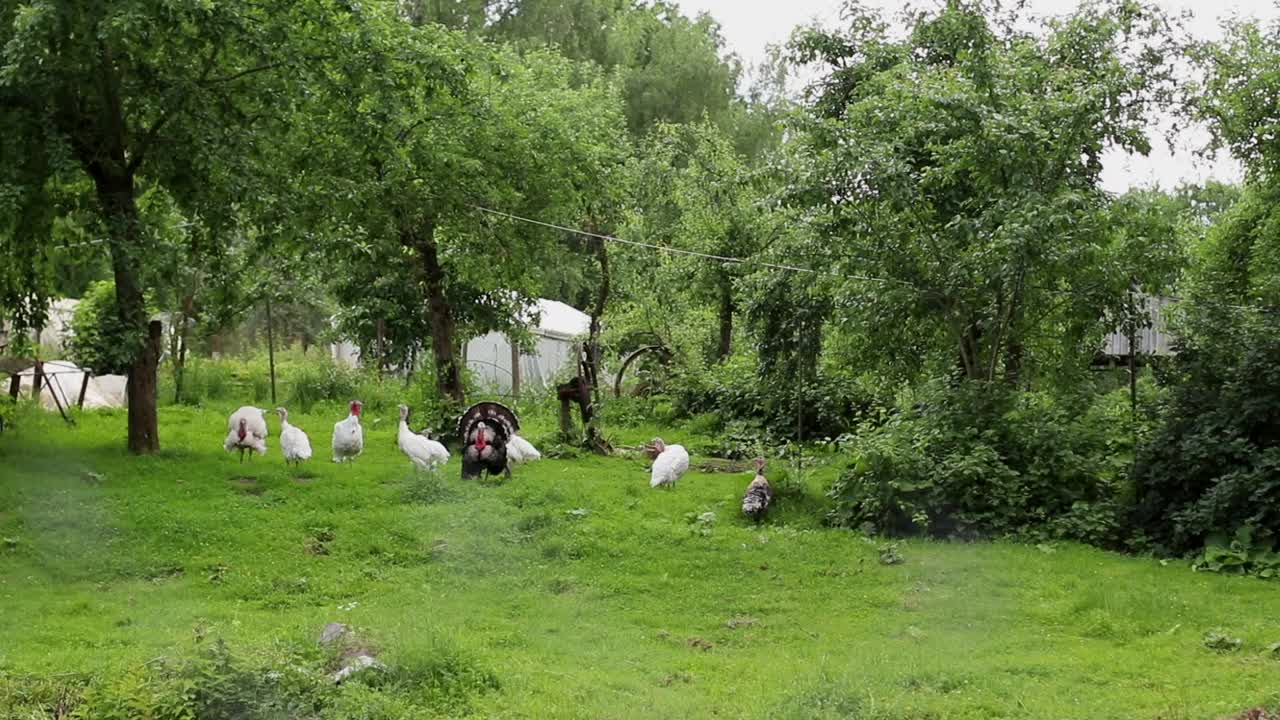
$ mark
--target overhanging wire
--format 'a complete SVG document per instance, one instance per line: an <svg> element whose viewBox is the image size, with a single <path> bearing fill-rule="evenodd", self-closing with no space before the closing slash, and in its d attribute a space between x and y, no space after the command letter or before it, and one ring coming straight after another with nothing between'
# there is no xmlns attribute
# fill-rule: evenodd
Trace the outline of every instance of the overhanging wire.
<svg viewBox="0 0 1280 720"><path fill-rule="evenodd" d="M925 291L908 282L895 279L837 272L738 257L718 255L632 240L542 221L470 203L473 209L492 215L577 235L673 254L742 265L830 276L840 278L907 287L920 293ZM1199 301L1205 304L1240 310L1264 313L1280 311L1280 307L1229 304L1218 301ZM1053 288L1037 288L1047 293L1060 296L1079 297L1083 293ZM1158 296L1174 302L1183 302L1185 298L1178 296Z"/></svg>

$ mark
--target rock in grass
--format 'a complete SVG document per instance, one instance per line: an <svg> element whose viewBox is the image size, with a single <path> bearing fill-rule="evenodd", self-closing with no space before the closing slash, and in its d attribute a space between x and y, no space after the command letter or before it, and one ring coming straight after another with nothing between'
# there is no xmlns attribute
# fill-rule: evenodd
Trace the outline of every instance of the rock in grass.
<svg viewBox="0 0 1280 720"><path fill-rule="evenodd" d="M318 642L323 645L329 645L343 638L348 633L348 627L342 623L329 623L323 629Z"/></svg>
<svg viewBox="0 0 1280 720"><path fill-rule="evenodd" d="M373 657L367 654L360 654L349 659L342 668L333 674L332 678L335 684L340 683L351 675L369 668L382 667L382 664Z"/></svg>
<svg viewBox="0 0 1280 720"><path fill-rule="evenodd" d="M1242 647L1243 641L1239 638L1231 637L1219 632L1211 631L1205 635L1203 642L1204 646L1208 649L1223 653L1237 651Z"/></svg>
<svg viewBox="0 0 1280 720"><path fill-rule="evenodd" d="M371 668L380 668L384 667L376 658L372 649L365 644L358 642L350 628L346 624L334 622L326 625L322 632L319 640L320 644L338 649L337 654L341 661L341 667L330 676L336 685L356 673Z"/></svg>

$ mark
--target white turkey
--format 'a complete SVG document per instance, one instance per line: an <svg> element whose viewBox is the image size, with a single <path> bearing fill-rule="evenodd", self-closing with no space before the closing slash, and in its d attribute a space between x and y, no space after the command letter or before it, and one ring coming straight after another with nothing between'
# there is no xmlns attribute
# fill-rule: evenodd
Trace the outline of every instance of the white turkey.
<svg viewBox="0 0 1280 720"><path fill-rule="evenodd" d="M680 445L668 445L660 438L655 438L652 442L653 447L657 454L652 466L650 485L652 489L663 486L674 488L675 484L688 469L689 465L689 453Z"/></svg>
<svg viewBox="0 0 1280 720"><path fill-rule="evenodd" d="M471 407L460 417L457 428L457 434L463 441L462 460L462 478L478 477L482 474L511 476L511 470L508 464L508 442L519 430L518 420L513 412L502 404L491 402L481 402Z"/></svg>
<svg viewBox="0 0 1280 720"><path fill-rule="evenodd" d="M360 421L362 404L358 399L350 402L348 417L334 424L332 440L333 460L337 463L349 461L360 455L363 450L363 431Z"/></svg>
<svg viewBox="0 0 1280 720"><path fill-rule="evenodd" d="M742 511L749 518L758 524L768 512L773 496L773 490L764 474L765 460L762 456L755 459L756 474L747 489L742 502Z"/></svg>
<svg viewBox="0 0 1280 720"><path fill-rule="evenodd" d="M417 467L428 470L448 462L450 456L446 448L440 443L410 430L408 424L409 408L405 405L400 405L400 422L398 434L398 446L413 463Z"/></svg>
<svg viewBox="0 0 1280 720"><path fill-rule="evenodd" d="M239 450L241 463L247 451L265 455L267 448L265 440L268 434L264 410L250 406L244 406L232 413L228 420L228 433L224 442L224 449L229 452Z"/></svg>
<svg viewBox="0 0 1280 720"><path fill-rule="evenodd" d="M311 458L312 450L309 438L304 431L288 422L288 411L282 407L275 409L281 421L280 440L281 450L287 464L292 463L298 464Z"/></svg>
<svg viewBox="0 0 1280 720"><path fill-rule="evenodd" d="M530 442L518 435L513 435L510 439L507 445L507 463L509 467L535 461L541 458L541 454Z"/></svg>

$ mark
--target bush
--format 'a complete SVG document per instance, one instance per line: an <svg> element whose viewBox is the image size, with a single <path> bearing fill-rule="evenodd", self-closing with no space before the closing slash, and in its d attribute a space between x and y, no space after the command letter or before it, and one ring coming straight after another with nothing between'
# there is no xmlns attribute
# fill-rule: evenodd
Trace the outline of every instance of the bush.
<svg viewBox="0 0 1280 720"><path fill-rule="evenodd" d="M71 325L71 337L68 343L69 355L77 365L92 369L95 374L126 374L143 340L137 329L127 327L120 321L117 308L114 283L110 281L100 281L92 284L76 307Z"/></svg>
<svg viewBox="0 0 1280 720"><path fill-rule="evenodd" d="M358 371L329 362L314 362L300 365L292 372L289 381L288 403L297 410L304 413L310 412L314 405L321 402L348 400L356 398L361 379Z"/></svg>
<svg viewBox="0 0 1280 720"><path fill-rule="evenodd" d="M275 720L281 718L421 718L468 714L472 698L500 687L496 676L448 644L434 642L428 649L411 648L391 654L384 666L359 672L340 685L335 685L330 674L343 662L336 650L329 654L314 646L299 651L258 658L235 654L220 640L200 646L194 653L178 659L161 658L126 670L98 675L61 675L50 678L14 675L0 670L0 717L51 717L102 720L131 720L135 718L221 720Z"/></svg>
<svg viewBox="0 0 1280 720"><path fill-rule="evenodd" d="M1237 322L1225 321L1210 336L1182 347L1164 381L1171 387L1162 422L1152 438L1140 451L1136 481L1138 496L1132 519L1155 551L1180 554L1198 551L1212 540L1220 546L1243 530L1255 539L1280 537L1280 359L1280 317L1263 316Z"/></svg>
<svg viewBox="0 0 1280 720"><path fill-rule="evenodd" d="M853 527L868 526L885 533L945 536L1015 535L1031 538L1067 538L1105 545L1118 542L1119 498L1125 494L1128 478L1115 471L1117 449L1107 447L1107 437L1115 428L1082 422L1078 409L1042 393L1018 393L1006 387L967 383L958 388L930 386L919 401L889 414L880 425L861 428L854 436L854 462L829 490L835 506L830 519L836 524Z"/></svg>
<svg viewBox="0 0 1280 720"><path fill-rule="evenodd" d="M680 369L672 377L666 389L673 401L675 413L686 418L713 413L720 423L740 423L738 427L754 427L760 435L773 439L795 439L799 430L805 440L834 437L852 430L875 406L874 399L855 378L837 376L823 370L814 381L785 385L769 383L759 377L757 362L754 357L738 354L721 365Z"/></svg>

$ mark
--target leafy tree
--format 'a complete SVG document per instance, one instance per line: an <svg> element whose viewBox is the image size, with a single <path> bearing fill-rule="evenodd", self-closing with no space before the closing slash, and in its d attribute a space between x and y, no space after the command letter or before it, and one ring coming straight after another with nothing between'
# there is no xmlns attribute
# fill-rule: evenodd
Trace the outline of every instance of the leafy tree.
<svg viewBox="0 0 1280 720"><path fill-rule="evenodd" d="M461 403L464 393L457 354L464 338L493 329L506 329L540 286L540 267L556 262L558 234L486 214L482 207L574 225L585 216L599 181L624 150L620 107L613 89L593 69L544 52L519 57L506 50L479 44L435 25L411 26L388 14L371 20L370 29L332 66L332 81L296 119L292 146L314 148L299 158L297 172L313 191L314 211L327 219L329 262L345 269L333 281L343 324L362 329L362 344L369 345L371 320L385 320L397 362L412 358L427 337L440 396Z"/></svg>
<svg viewBox="0 0 1280 720"><path fill-rule="evenodd" d="M1258 185L1247 190L1241 200L1221 216L1197 251L1180 309L1178 353L1160 379L1171 391L1158 431L1140 454L1135 478L1139 497L1133 521L1145 540L1162 550L1180 553L1198 549L1207 543L1227 544L1216 536L1230 536L1245 528L1259 544L1280 539L1280 365L1280 256L1280 214L1276 210L1280 188Z"/></svg>
<svg viewBox="0 0 1280 720"><path fill-rule="evenodd" d="M416 23L435 22L526 48L550 47L569 59L589 62L617 76L625 102L628 126L638 138L659 122L684 123L709 115L719 122L729 122L739 70L736 60L724 53L724 44L717 23L705 13L690 19L674 3L655 0L403 0L403 14Z"/></svg>
<svg viewBox="0 0 1280 720"><path fill-rule="evenodd" d="M0 58L0 95L5 115L6 143L24 163L6 172L7 200L4 207L5 257L22 263L5 273L5 307L16 307L19 321L28 322L38 313L39 297L46 289L48 251L43 247L53 215L48 188L87 176L97 199L96 215L105 231L121 325L130 331L128 448L135 453L155 452L159 446L156 411L157 337L148 335L146 270L157 241L142 222L138 200L144 179L176 192L232 177L235 160L252 157L254 147L268 135L263 129L293 94L285 88L301 75L285 70L331 51L323 33L335 26L337 17L356 18L354 14L334 10L327 2L279 2L171 3L143 0L107 3L58 0L34 4L9 0L0 3L0 26L11 29ZM210 172L221 167L222 179Z"/></svg>
<svg viewBox="0 0 1280 720"><path fill-rule="evenodd" d="M1144 153L1150 146L1145 133L1149 112L1170 98L1169 33L1160 12L1133 2L1093 4L1046 26L1040 35L1002 17L987 3L952 0L939 10L907 13L905 37L894 34L880 16L855 3L848 5L849 28L836 32L813 30L800 34L794 46L795 59L829 69L812 89L799 152L809 162L794 184L793 200L810 209L824 239L831 269L846 276L878 278L845 282L833 298L845 330L868 339L857 360L893 372L922 365L954 366L965 379L1021 381L1028 360L1048 364L1055 355L1088 353L1103 309L1128 292L1130 281L1115 262L1108 198L1098 185L1103 150L1110 146Z"/></svg>
<svg viewBox="0 0 1280 720"><path fill-rule="evenodd" d="M605 66L622 68L623 95L626 101L628 126L637 137L659 122L682 123L694 121L705 115L720 119L727 114L733 100L739 69L736 62L722 57L723 40L715 21L705 13L692 20L681 14L674 4L656 2L620 16L611 34Z"/></svg>
<svg viewBox="0 0 1280 720"><path fill-rule="evenodd" d="M751 255L759 242L755 221L757 214L751 178L728 137L709 122L683 125L659 125L643 144L630 168L629 218L623 231L627 236L641 241L714 256L740 258ZM714 307L718 327L714 358L722 362L731 352L738 303L734 286L742 268L738 264L688 256L663 254L647 248L623 253L638 275L651 276L636 286L638 299L653 311L670 313L672 296L685 293L694 304Z"/></svg>
<svg viewBox="0 0 1280 720"><path fill-rule="evenodd" d="M1192 112L1211 127L1214 147L1226 147L1246 165L1246 183L1242 191L1218 185L1179 193L1199 226L1210 226L1195 246L1180 305L1178 353L1160 378L1170 391L1157 433L1139 455L1136 474L1137 503L1133 518L1143 540L1160 550L1183 553L1214 545L1227 547L1231 535L1243 540L1245 555L1271 550L1280 534L1280 362L1280 212L1279 154L1274 143L1274 121L1280 78L1275 63L1280 57L1280 25L1264 27L1252 22L1232 22L1221 42L1201 44L1193 54L1204 78L1191 102Z"/></svg>

